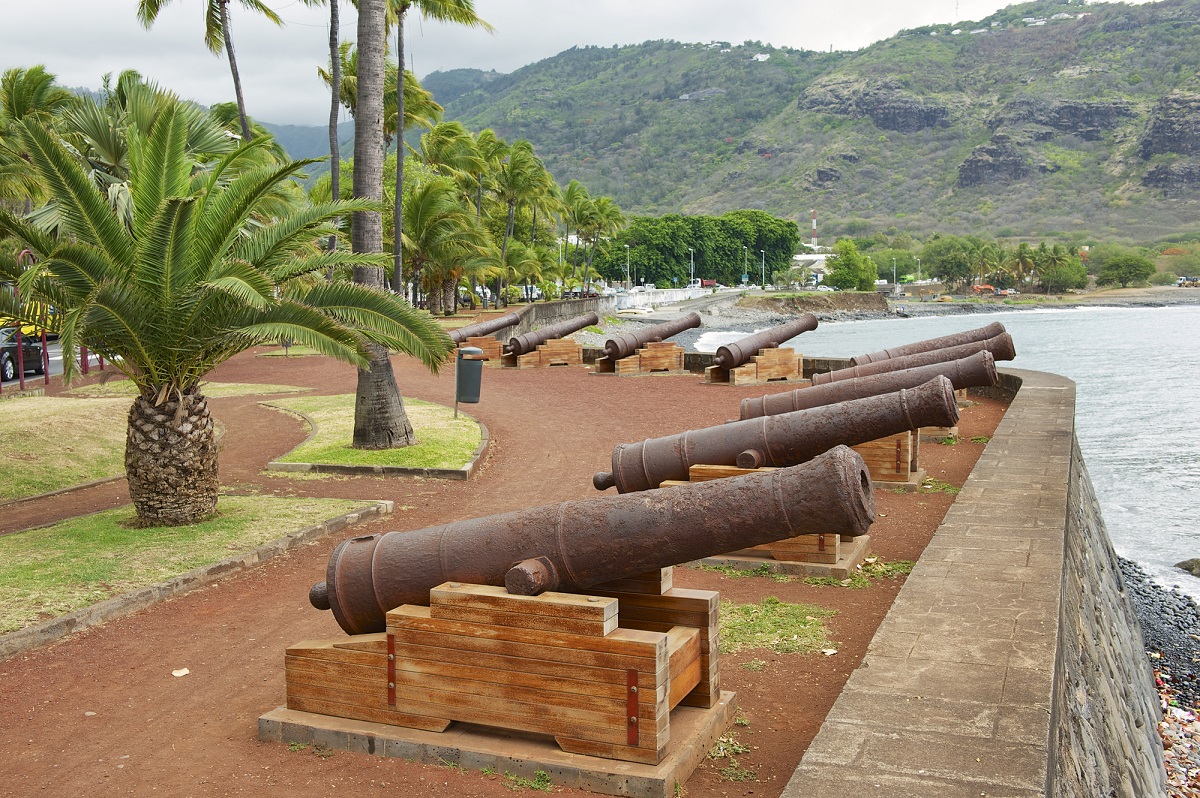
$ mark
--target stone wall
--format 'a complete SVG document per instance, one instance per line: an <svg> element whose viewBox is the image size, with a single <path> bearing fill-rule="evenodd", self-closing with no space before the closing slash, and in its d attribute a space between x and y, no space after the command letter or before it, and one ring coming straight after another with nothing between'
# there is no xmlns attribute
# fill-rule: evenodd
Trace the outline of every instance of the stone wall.
<svg viewBox="0 0 1200 798"><path fill-rule="evenodd" d="M1125 592L1121 574L1082 455L1074 444L1068 496L1062 593L1050 750L1052 758L1050 796L1155 796L1165 792L1163 752L1155 730L1161 715L1153 686L1153 672L1144 651L1140 626Z"/></svg>
<svg viewBox="0 0 1200 798"><path fill-rule="evenodd" d="M848 789L858 798L1005 796L1009 798L1139 798L1165 795L1165 772L1156 730L1156 694L1133 611L1127 599L1074 432L1075 385L1051 374L1005 369L1002 373L1013 402L936 534L918 562L783 793L786 798L844 798Z"/></svg>

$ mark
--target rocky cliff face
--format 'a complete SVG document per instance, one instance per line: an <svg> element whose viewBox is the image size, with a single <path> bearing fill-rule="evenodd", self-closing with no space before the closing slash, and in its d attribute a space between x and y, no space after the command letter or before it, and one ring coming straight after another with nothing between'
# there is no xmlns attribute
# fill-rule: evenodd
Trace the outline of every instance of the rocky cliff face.
<svg viewBox="0 0 1200 798"><path fill-rule="evenodd" d="M841 78L811 85L798 100L798 107L802 110L814 111L858 118L869 117L879 129L908 133L946 124L950 113L946 107L903 91L898 82L893 80L846 80Z"/></svg>
<svg viewBox="0 0 1200 798"><path fill-rule="evenodd" d="M1097 101L1091 102L1075 101L1049 102L1033 99L1019 99L1008 104L991 119L993 127L1008 126L1044 126L1057 131L1075 134L1086 140L1097 140L1104 132L1117 128L1125 119L1134 115L1133 105L1125 101Z"/></svg>
<svg viewBox="0 0 1200 798"><path fill-rule="evenodd" d="M988 143L976 147L964 162L958 167L958 186L964 188L985 184L1005 183L1028 176L1031 172L1031 167L1025 153L1014 138L1008 134L1000 132L995 134Z"/></svg>
<svg viewBox="0 0 1200 798"><path fill-rule="evenodd" d="M1167 164L1152 167L1143 178L1143 184L1150 187L1172 190L1184 189L1200 185L1200 162L1188 160Z"/></svg>
<svg viewBox="0 0 1200 798"><path fill-rule="evenodd" d="M1175 92L1162 97L1151 114L1140 142L1141 155L1145 160L1160 153L1175 153L1189 155L1200 155L1200 95L1182 92Z"/></svg>

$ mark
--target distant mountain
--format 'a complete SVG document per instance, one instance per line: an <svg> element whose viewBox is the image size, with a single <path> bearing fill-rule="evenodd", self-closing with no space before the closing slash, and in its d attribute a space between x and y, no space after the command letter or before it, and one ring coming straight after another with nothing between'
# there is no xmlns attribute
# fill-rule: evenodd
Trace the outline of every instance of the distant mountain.
<svg viewBox="0 0 1200 798"><path fill-rule="evenodd" d="M280 125L264 122L259 122L274 135L276 140L287 152L290 157L296 160L308 158L329 156L328 128L326 126ZM353 121L338 124L339 151L343 149L348 141L353 141Z"/></svg>
<svg viewBox="0 0 1200 798"><path fill-rule="evenodd" d="M663 41L614 48L578 47L506 75L466 70L430 74L424 81L452 118L475 130L491 127L504 139L528 138L561 184L579 178L593 194L611 194L627 213L718 213L737 208L757 208L797 220L807 231L810 208L818 211L821 238L878 231L924 235L937 231L1016 237L1141 241L1197 233L1200 208L1200 0L1175 0L1137 5L1042 0L1008 7L982 20L910 29L856 52L818 52L769 47L758 42L693 44Z"/></svg>

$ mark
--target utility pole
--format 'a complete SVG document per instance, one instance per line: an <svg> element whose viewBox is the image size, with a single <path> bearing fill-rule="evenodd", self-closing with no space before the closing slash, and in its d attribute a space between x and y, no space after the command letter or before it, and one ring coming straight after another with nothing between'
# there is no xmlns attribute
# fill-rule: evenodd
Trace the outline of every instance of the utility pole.
<svg viewBox="0 0 1200 798"><path fill-rule="evenodd" d="M694 252L693 248L689 247L690 268L690 272L689 287L691 287L691 284L694 280Z"/></svg>
<svg viewBox="0 0 1200 798"><path fill-rule="evenodd" d="M762 257L762 286L764 290L766 289L765 276L765 250L759 250Z"/></svg>

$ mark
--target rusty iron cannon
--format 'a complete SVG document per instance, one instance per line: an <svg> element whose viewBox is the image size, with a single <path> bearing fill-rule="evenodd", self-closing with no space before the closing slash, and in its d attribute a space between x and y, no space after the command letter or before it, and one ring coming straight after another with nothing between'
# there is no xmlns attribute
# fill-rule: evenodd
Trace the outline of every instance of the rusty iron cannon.
<svg viewBox="0 0 1200 798"><path fill-rule="evenodd" d="M560 322L511 338L504 348L505 354L522 355L532 352L539 346L551 340L565 337L586 327L599 324L599 320L595 311Z"/></svg>
<svg viewBox="0 0 1200 798"><path fill-rule="evenodd" d="M876 515L869 475L861 457L848 447L839 447L796 467L628 496L608 496L517 511L412 531L357 537L340 543L330 556L325 581L312 586L310 601L316 609L331 609L339 625L350 635L383 631L386 612L405 604L429 604L430 589L449 581L501 586L518 595L537 595L546 590L575 591L656 569L803 534L864 535Z"/></svg>
<svg viewBox="0 0 1200 798"><path fill-rule="evenodd" d="M993 355L986 350L962 359L845 380L742 400L740 407L740 419L747 419L798 411L916 387L940 375L947 376L955 390L973 387L996 386L999 380Z"/></svg>
<svg viewBox="0 0 1200 798"><path fill-rule="evenodd" d="M999 322L994 322L983 327L936 338L916 342L867 354L855 356L850 359L851 365L856 366L918 354L940 349L944 349L986 340L1005 334L1005 326Z"/></svg>
<svg viewBox="0 0 1200 798"><path fill-rule="evenodd" d="M776 348L781 344L803 333L818 328L818 318L812 314L806 314L793 321L743 338L717 348L713 361L714 365L724 369L731 370L746 363L762 349Z"/></svg>
<svg viewBox="0 0 1200 798"><path fill-rule="evenodd" d="M840 444L851 446L924 426L954 426L959 416L951 380L939 376L915 388L802 411L750 419L616 447L612 456L612 471L595 473L592 484L600 491L616 485L620 494L653 489L666 480L688 480L691 465L706 464L755 468L765 466L785 467L804 462Z"/></svg>
<svg viewBox="0 0 1200 798"><path fill-rule="evenodd" d="M648 344L663 341L686 330L701 326L701 318L697 313L693 312L679 318L658 325L650 326L636 332L618 334L607 340L604 345L606 356L613 360L627 357Z"/></svg>
<svg viewBox="0 0 1200 798"><path fill-rule="evenodd" d="M1012 360L1016 354L1011 336L1006 332L1000 335L981 341L884 360L813 375L812 382L814 386L889 372L924 366L934 363L947 362L964 358L981 351L989 351L996 361Z"/></svg>
<svg viewBox="0 0 1200 798"><path fill-rule="evenodd" d="M520 321L520 317L515 313L508 314L449 331L450 338L456 343L461 343L472 337L490 335L506 328L517 325Z"/></svg>

